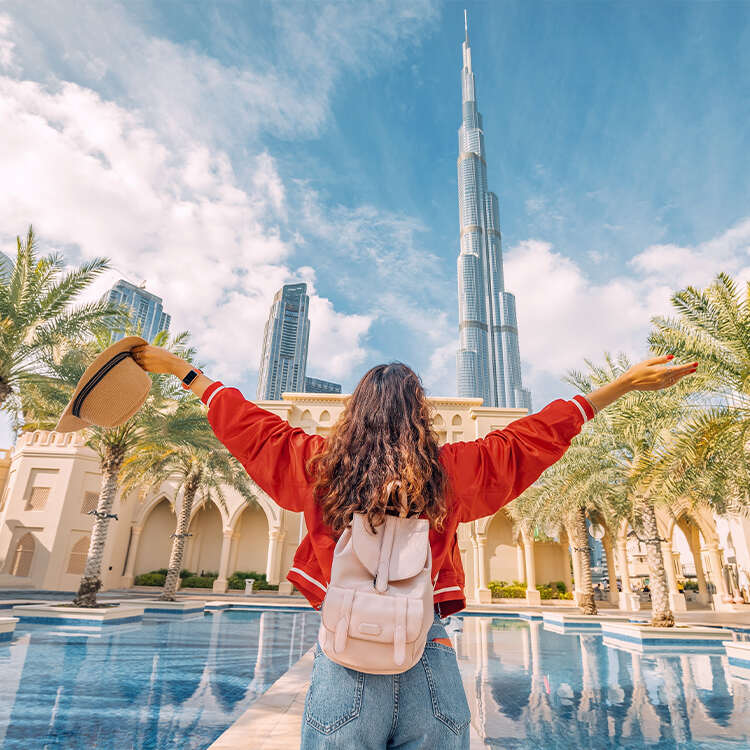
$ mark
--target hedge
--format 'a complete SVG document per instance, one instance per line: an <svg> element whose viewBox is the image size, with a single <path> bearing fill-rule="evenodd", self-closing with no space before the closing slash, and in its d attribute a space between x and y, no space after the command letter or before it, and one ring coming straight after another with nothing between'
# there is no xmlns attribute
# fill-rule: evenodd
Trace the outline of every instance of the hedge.
<svg viewBox="0 0 750 750"><path fill-rule="evenodd" d="M217 576L199 576L193 575L182 579L181 586L183 588L212 588Z"/></svg>
<svg viewBox="0 0 750 750"><path fill-rule="evenodd" d="M265 573L261 574L254 571L237 571L228 578L228 588L236 590L245 590L245 578L252 578L256 581L253 586L253 590L273 590L278 591L278 585L269 584Z"/></svg>
<svg viewBox="0 0 750 750"><path fill-rule="evenodd" d="M166 575L157 571L155 571L135 576L134 581L134 585L141 586L151 586L162 587L165 582Z"/></svg>
<svg viewBox="0 0 750 750"><path fill-rule="evenodd" d="M513 581L511 585L503 581L489 581L488 586L493 598L526 598L526 585L518 581ZM572 594L567 592L565 584L561 581L544 584L539 584L536 587L540 594L541 599L565 599L569 600L573 598Z"/></svg>

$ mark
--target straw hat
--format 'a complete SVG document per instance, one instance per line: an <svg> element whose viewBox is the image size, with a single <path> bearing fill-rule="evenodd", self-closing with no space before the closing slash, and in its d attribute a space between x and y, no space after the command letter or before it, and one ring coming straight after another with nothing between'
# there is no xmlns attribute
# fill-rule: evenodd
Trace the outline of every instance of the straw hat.
<svg viewBox="0 0 750 750"><path fill-rule="evenodd" d="M130 352L134 347L149 343L140 337L131 335L110 346L93 361L79 381L71 399L55 428L57 432L70 432L94 425L102 427L113 427L123 424L138 411L147 398L151 385L151 378L136 362Z"/></svg>

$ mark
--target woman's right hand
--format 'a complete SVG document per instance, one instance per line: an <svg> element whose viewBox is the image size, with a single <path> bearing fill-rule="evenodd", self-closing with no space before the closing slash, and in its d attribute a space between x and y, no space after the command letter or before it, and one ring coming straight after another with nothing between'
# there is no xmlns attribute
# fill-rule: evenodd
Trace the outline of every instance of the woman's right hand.
<svg viewBox="0 0 750 750"><path fill-rule="evenodd" d="M152 373L157 373L174 374L182 379L191 370L191 365L176 355L160 347L148 344L134 347L131 352L136 362L146 371Z"/></svg>

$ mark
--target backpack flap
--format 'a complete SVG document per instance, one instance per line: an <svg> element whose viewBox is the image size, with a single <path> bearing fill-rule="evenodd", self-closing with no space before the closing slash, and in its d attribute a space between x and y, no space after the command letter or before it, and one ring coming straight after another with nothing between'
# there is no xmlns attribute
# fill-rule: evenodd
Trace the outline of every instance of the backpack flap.
<svg viewBox="0 0 750 750"><path fill-rule="evenodd" d="M375 579L381 560L381 544L386 536L390 549L387 581L398 581L416 576L427 564L429 549L429 523L427 519L386 516L386 523L375 528L375 534L371 530L364 514L354 514L352 525L352 534L351 541L353 550L362 564Z"/></svg>

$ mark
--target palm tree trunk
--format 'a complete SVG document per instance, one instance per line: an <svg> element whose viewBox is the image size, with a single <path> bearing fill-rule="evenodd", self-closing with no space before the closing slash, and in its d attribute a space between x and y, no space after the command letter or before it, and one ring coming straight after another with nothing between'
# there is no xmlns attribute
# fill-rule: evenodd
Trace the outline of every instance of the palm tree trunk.
<svg viewBox="0 0 750 750"><path fill-rule="evenodd" d="M669 604L668 587L666 572L653 502L643 498L638 504L638 514L646 548L646 557L649 570L649 585L652 603L652 626L659 627L672 627L676 624Z"/></svg>
<svg viewBox="0 0 750 750"><path fill-rule="evenodd" d="M581 507L576 510L574 520L574 526L576 538L576 553L579 557L579 569L581 576L581 584L582 596L580 605L585 615L594 615L598 614L593 591L591 572L589 548L589 537L586 522L585 508Z"/></svg>
<svg viewBox="0 0 750 750"><path fill-rule="evenodd" d="M86 563L77 594L73 601L74 606L85 607L93 607L97 606L96 595L102 584L101 577L101 567L110 518L110 514L118 489L118 477L125 455L124 447L108 445L100 462L102 473L102 486L96 511Z"/></svg>
<svg viewBox="0 0 750 750"><path fill-rule="evenodd" d="M193 474L185 483L182 503L173 540L168 569L163 590L159 599L165 601L174 601L181 568L193 502L199 483L199 476Z"/></svg>

